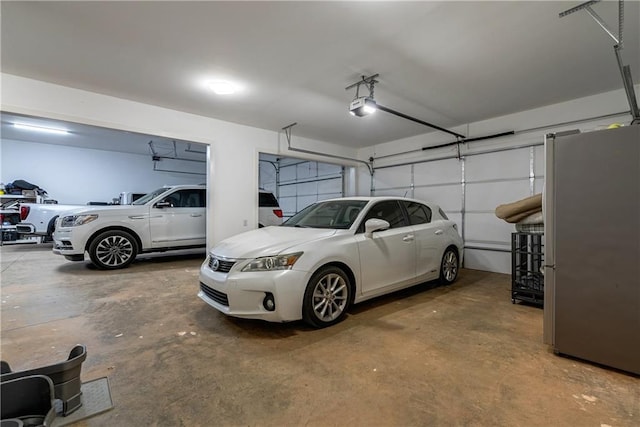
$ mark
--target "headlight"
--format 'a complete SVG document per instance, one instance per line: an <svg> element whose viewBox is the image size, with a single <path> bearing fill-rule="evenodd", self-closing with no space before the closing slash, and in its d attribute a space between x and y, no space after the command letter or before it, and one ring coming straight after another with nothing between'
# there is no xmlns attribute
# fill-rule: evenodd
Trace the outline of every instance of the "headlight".
<svg viewBox="0 0 640 427"><path fill-rule="evenodd" d="M295 263L304 252L297 252L299 253L256 258L249 262L242 270L244 272L270 271L279 270L290 270Z"/></svg>
<svg viewBox="0 0 640 427"><path fill-rule="evenodd" d="M83 225L93 221L99 217L95 214L88 214L86 215L78 215L66 216L62 218L61 223L61 227L71 227Z"/></svg>

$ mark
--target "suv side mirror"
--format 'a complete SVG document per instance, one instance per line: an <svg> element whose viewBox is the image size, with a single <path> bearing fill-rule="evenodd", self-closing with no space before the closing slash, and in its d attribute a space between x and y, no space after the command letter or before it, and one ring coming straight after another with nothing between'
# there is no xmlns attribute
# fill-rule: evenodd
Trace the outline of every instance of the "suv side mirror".
<svg viewBox="0 0 640 427"><path fill-rule="evenodd" d="M371 218L365 222L365 236L371 239L373 232L377 231L385 230L390 228L390 223L384 220L375 218Z"/></svg>
<svg viewBox="0 0 640 427"><path fill-rule="evenodd" d="M161 208L159 209L165 208L172 207L172 205L170 202L166 201L159 201L161 202L157 202L155 205L156 208Z"/></svg>

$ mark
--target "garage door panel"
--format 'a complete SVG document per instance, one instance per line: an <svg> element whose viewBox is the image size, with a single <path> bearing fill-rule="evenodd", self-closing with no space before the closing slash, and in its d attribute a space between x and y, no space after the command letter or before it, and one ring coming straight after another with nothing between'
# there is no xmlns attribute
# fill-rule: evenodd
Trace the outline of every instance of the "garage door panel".
<svg viewBox="0 0 640 427"><path fill-rule="evenodd" d="M464 264L465 268L509 274L511 273L511 261L510 254L505 252L488 251L469 249L465 249L464 258ZM505 292L505 298L508 298L508 293Z"/></svg>
<svg viewBox="0 0 640 427"><path fill-rule="evenodd" d="M374 178L376 193L378 189L384 189L400 187L407 188L411 186L412 179L411 178L411 166L400 166L398 167L379 169L375 170Z"/></svg>
<svg viewBox="0 0 640 427"><path fill-rule="evenodd" d="M317 194L318 190L318 183L316 182L304 182L306 183L301 183L297 184L297 194L300 196L304 196L313 195Z"/></svg>
<svg viewBox="0 0 640 427"><path fill-rule="evenodd" d="M540 176L544 175L545 169L545 163L544 146L535 146L534 149L534 172L536 176Z"/></svg>
<svg viewBox="0 0 640 427"><path fill-rule="evenodd" d="M405 195L409 196L411 192L407 193L408 189L376 189L374 195L377 196L386 196L405 197Z"/></svg>
<svg viewBox="0 0 640 427"><path fill-rule="evenodd" d="M430 187L418 187L414 189L414 198L423 200L430 201L439 205L445 212L450 211L460 211L462 203L462 189L460 184L452 185Z"/></svg>
<svg viewBox="0 0 640 427"><path fill-rule="evenodd" d="M279 202L280 208L283 210L284 214L290 216L296 213L297 204L296 199L295 197L280 197Z"/></svg>
<svg viewBox="0 0 640 427"><path fill-rule="evenodd" d="M279 193L280 197L292 197L296 196L296 186L294 185L281 185L279 188Z"/></svg>
<svg viewBox="0 0 640 427"><path fill-rule="evenodd" d="M321 163L317 164L317 174L321 177L329 175L334 175L341 174L342 172L342 166L327 164L326 164Z"/></svg>
<svg viewBox="0 0 640 427"><path fill-rule="evenodd" d="M534 184L534 188L535 194L542 193L543 191L544 184L544 180L542 179L536 179Z"/></svg>
<svg viewBox="0 0 640 427"><path fill-rule="evenodd" d="M303 179L315 177L317 176L317 168L315 162L307 162L296 165L296 175L297 179Z"/></svg>
<svg viewBox="0 0 640 427"><path fill-rule="evenodd" d="M342 181L341 176L337 178L328 180L320 181L318 183L318 191L320 194L333 193L342 193Z"/></svg>
<svg viewBox="0 0 640 427"><path fill-rule="evenodd" d="M289 181L295 181L296 179L296 167L292 166L285 166L287 167L282 166L281 168L280 166L279 176L280 182L283 183Z"/></svg>
<svg viewBox="0 0 640 427"><path fill-rule="evenodd" d="M425 185L447 183L461 183L461 168L460 161L456 159L447 159L445 160L423 163L414 164L414 179L416 185Z"/></svg>
<svg viewBox="0 0 640 427"><path fill-rule="evenodd" d="M331 199L335 198L339 198L343 197L342 193L332 192L330 193L320 193L317 198L318 201Z"/></svg>
<svg viewBox="0 0 640 427"><path fill-rule="evenodd" d="M509 245L511 233L515 232L515 228L514 224L508 223L501 219L497 218L494 214L488 213L471 213L467 212L465 215L465 239L468 241L491 242L500 242Z"/></svg>
<svg viewBox="0 0 640 427"><path fill-rule="evenodd" d="M497 179L529 177L530 159L530 151L528 147L523 149L513 150L499 152L467 157L465 161L465 178L467 182Z"/></svg>
<svg viewBox="0 0 640 427"><path fill-rule="evenodd" d="M502 204L511 203L530 196L529 179L514 181L494 182L490 183L466 184L465 197L466 202L465 207L467 211L473 211L484 210L493 212L498 205Z"/></svg>

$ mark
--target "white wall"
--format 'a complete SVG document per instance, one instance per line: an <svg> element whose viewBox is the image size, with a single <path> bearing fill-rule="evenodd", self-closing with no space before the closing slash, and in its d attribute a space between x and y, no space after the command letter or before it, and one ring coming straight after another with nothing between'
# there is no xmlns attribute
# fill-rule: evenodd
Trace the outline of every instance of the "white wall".
<svg viewBox="0 0 640 427"><path fill-rule="evenodd" d="M91 149L86 149L67 146L1 139L0 144L1 163L0 181L6 184L20 178L37 185L47 191L49 197L56 200L61 204L85 204L90 201L97 202L110 202L123 191L145 193L165 185L203 183L207 176L154 171L151 156ZM196 165L206 174L203 164Z"/></svg>
<svg viewBox="0 0 640 427"><path fill-rule="evenodd" d="M7 74L1 74L2 93L1 106L3 111L75 122L201 143L210 144L207 182L208 186L208 205L207 242L209 247L225 238L241 232L257 228L258 157L260 152L288 156L286 138L278 132L248 127L205 117L34 80ZM293 147L352 158L356 157L356 150L319 141L299 138L294 135L292 141ZM296 157L324 161L328 160L320 156L295 153Z"/></svg>
<svg viewBox="0 0 640 427"><path fill-rule="evenodd" d="M543 140L545 134L569 129L592 130L603 127L615 122L629 124L631 119L625 94L623 89L458 127L452 130L472 138L515 130L515 135L460 145L460 160L456 146L423 151L421 148L455 141L452 137L439 131L362 149L357 153L360 159L376 158L374 165L373 193L377 195L390 194L430 199L440 204L448 215L459 224L467 246L487 248L483 249L465 249L465 267L496 272L511 273L510 236L516 227L499 219L493 213L498 204L509 203L542 191L544 180ZM358 193L367 195L371 190L367 168L359 168ZM506 149L510 150L486 154L479 154L485 151Z"/></svg>

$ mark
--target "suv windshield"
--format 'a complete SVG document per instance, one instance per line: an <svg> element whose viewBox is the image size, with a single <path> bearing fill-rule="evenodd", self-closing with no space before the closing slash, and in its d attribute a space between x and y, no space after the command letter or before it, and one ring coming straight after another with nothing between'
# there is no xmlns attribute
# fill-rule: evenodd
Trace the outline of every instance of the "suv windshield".
<svg viewBox="0 0 640 427"><path fill-rule="evenodd" d="M326 228L335 229L349 229L360 212L368 202L361 200L334 200L332 201L319 202L309 206L293 216L283 224L283 226L294 227Z"/></svg>
<svg viewBox="0 0 640 427"><path fill-rule="evenodd" d="M135 205L143 205L163 193L168 191L170 189L168 188L163 187L147 194L134 201L132 204Z"/></svg>

